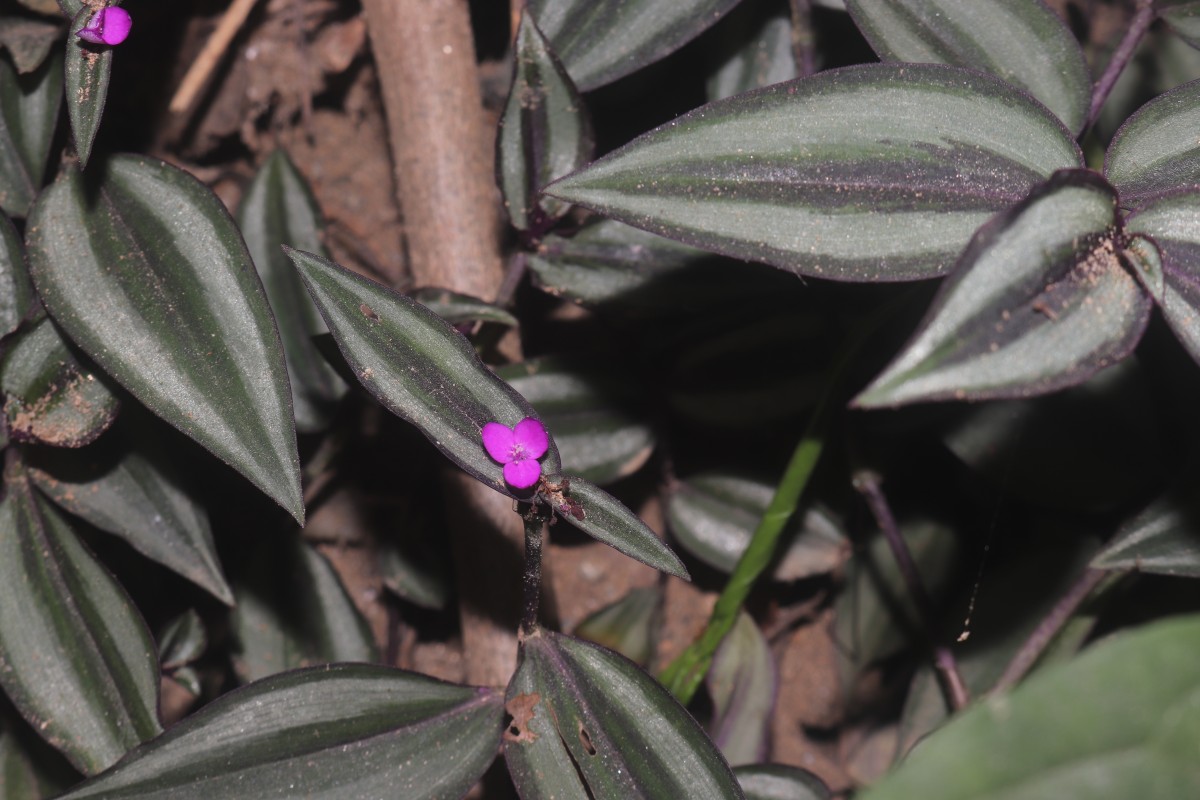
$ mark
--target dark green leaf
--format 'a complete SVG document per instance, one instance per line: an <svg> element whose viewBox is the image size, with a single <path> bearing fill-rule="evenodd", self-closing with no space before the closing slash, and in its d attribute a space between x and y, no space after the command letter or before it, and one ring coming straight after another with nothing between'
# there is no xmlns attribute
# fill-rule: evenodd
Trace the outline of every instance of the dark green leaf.
<svg viewBox="0 0 1200 800"><path fill-rule="evenodd" d="M549 475L544 478L545 482L562 486L561 492L550 492L548 499L561 517L590 536L643 563L674 576L689 580L688 571L675 554L631 511L619 501L603 490L580 478L573 476ZM563 484L564 479L569 481L569 488Z"/></svg>
<svg viewBox="0 0 1200 800"><path fill-rule="evenodd" d="M668 497L667 514L671 532L685 550L706 563L726 573L731 572L744 552L769 505L776 488L771 483L739 475L712 472L696 475L676 484ZM793 516L782 539L786 547L771 575L775 580L789 581L836 571L849 557L849 545L840 523L827 509L815 507Z"/></svg>
<svg viewBox="0 0 1200 800"><path fill-rule="evenodd" d="M981 229L962 256L957 270L944 284L920 328L898 357L853 402L860 407L896 406L915 401L1023 397L1046 393L1083 382L1098 370L1125 357L1133 349L1147 324L1151 302L1119 260L1114 238L1116 195L1095 173L1079 170L1060 173L1020 204Z"/></svg>
<svg viewBox="0 0 1200 800"><path fill-rule="evenodd" d="M422 287L411 293L412 299L425 306L452 325L457 325L479 321L514 327L519 324L517 318L505 309L468 295L447 290L429 287Z"/></svg>
<svg viewBox="0 0 1200 800"><path fill-rule="evenodd" d="M237 644L234 656L235 669L243 682L251 682L289 669L329 662L369 662L379 660L370 631L328 561L295 534L266 538L238 559L240 575L235 581L236 604L230 624Z"/></svg>
<svg viewBox="0 0 1200 800"><path fill-rule="evenodd" d="M596 219L571 237L549 235L529 258L528 265L543 290L589 305L602 305L633 316L659 319L671 314L693 318L697 312L714 306L735 305L748 298L767 295L791 284L791 277L765 268L754 269L750 264L732 271L728 260L616 221Z"/></svg>
<svg viewBox="0 0 1200 800"><path fill-rule="evenodd" d="M28 254L35 286L49 311L71 339L146 406L235 468L302 522L303 517L298 460L288 381L282 348L264 292L235 225L216 196L186 173L149 158L121 156L108 159L88 179L71 167L37 199L27 229Z"/></svg>
<svg viewBox="0 0 1200 800"><path fill-rule="evenodd" d="M1200 512L1191 489L1191 482L1187 481L1162 495L1134 517L1121 526L1114 538L1092 562L1093 567L1111 570L1134 570L1142 572L1200 578Z"/></svg>
<svg viewBox="0 0 1200 800"><path fill-rule="evenodd" d="M1200 125L1200 81L1192 81L1159 96L1139 109L1119 130L1108 148L1105 164L1105 176L1120 192L1122 205L1126 207L1136 206L1150 196L1200 183L1200 143L1194 133Z"/></svg>
<svg viewBox="0 0 1200 800"><path fill-rule="evenodd" d="M527 12L522 14L514 48L515 67L513 83L501 118L497 146L497 164L498 180L512 224L520 231L538 227L565 214L569 206L553 198L539 195L542 188L552 181L577 169L591 159L594 145L589 115L581 97L547 42Z"/></svg>
<svg viewBox="0 0 1200 800"><path fill-rule="evenodd" d="M1200 2L1178 2L1169 4L1171 7L1164 9L1161 13L1162 17L1178 35L1194 47L1200 48Z"/></svg>
<svg viewBox="0 0 1200 800"><path fill-rule="evenodd" d="M85 8L85 0L57 0L58 6L64 15L72 18ZM50 4L40 2L40 0L35 0L41 7L37 10L43 10Z"/></svg>
<svg viewBox="0 0 1200 800"><path fill-rule="evenodd" d="M736 21L751 20L758 24L724 59L707 81L707 96L710 101L720 100L744 92L799 77L792 44L792 22L789 14L783 9L766 17L749 15L748 10L759 11L757 7L747 3L731 16L725 26Z"/></svg>
<svg viewBox="0 0 1200 800"><path fill-rule="evenodd" d="M1008 497L1038 506L1075 511L1108 511L1139 500L1161 480L1166 460L1156 419L1156 406L1148 385L1148 377L1133 357L1102 371L1080 385L1049 396L975 404L965 408L946 426L943 440L951 452Z"/></svg>
<svg viewBox="0 0 1200 800"><path fill-rule="evenodd" d="M746 795L746 800L829 800L831 793L822 781L810 772L799 768L781 764L764 764L743 766L735 768L734 773Z"/></svg>
<svg viewBox="0 0 1200 800"><path fill-rule="evenodd" d="M615 651L644 667L648 664L654 655L664 591L657 585L633 588L621 599L594 612L576 626L574 636L588 640Z"/></svg>
<svg viewBox="0 0 1200 800"><path fill-rule="evenodd" d="M223 575L205 510L187 494L174 452L154 437L162 435L150 426L124 429L121 425L112 435L83 453L67 455L43 451L31 453L31 476L40 489L57 504L105 531L120 537L137 551L200 586L227 605L233 604L233 595Z"/></svg>
<svg viewBox="0 0 1200 800"><path fill-rule="evenodd" d="M1200 676L1195 667L1195 655L1200 645L1200 616L1164 620L1095 645L1076 660L1044 670L1007 695L992 697L966 710L919 745L892 775L862 795L862 800L923 800L1087 797L1096 800L1191 797L1200 792L1200 765L1195 752L1200 735Z"/></svg>
<svg viewBox="0 0 1200 800"><path fill-rule="evenodd" d="M27 75L18 75L4 58L0 58L0 210L15 216L24 217L42 185L61 103L63 82L61 60L57 58L48 59L35 71Z"/></svg>
<svg viewBox="0 0 1200 800"><path fill-rule="evenodd" d="M42 65L50 54L53 46L61 37L64 27L61 21L0 14L0 46L8 50L19 73L24 74L32 72ZM50 0L50 6L55 6L54 1Z"/></svg>
<svg viewBox="0 0 1200 800"><path fill-rule="evenodd" d="M112 769L63 796L60 800L162 800L244 800L249 797L297 800L392 797L407 800L439 800L462 797L494 759L503 727L501 698L489 690L446 684L428 677L377 666L344 664L277 675L225 695L128 756Z"/></svg>
<svg viewBox="0 0 1200 800"><path fill-rule="evenodd" d="M12 439L76 448L92 442L114 422L119 408L119 401L99 379L75 359L53 323L46 317L16 337L4 355L0 371L0 385L5 395L4 412Z"/></svg>
<svg viewBox="0 0 1200 800"><path fill-rule="evenodd" d="M548 428L553 431L565 471L601 485L612 482L639 470L656 446L654 433L638 411L644 408L644 388L631 381L628 371L617 364L590 357L585 361L548 357L500 368L496 373L530 402Z"/></svg>
<svg viewBox="0 0 1200 800"><path fill-rule="evenodd" d="M28 274L23 245L12 222L0 212L0 337L6 336L15 330L23 318L29 313L34 297Z"/></svg>
<svg viewBox="0 0 1200 800"><path fill-rule="evenodd" d="M203 623L194 609L189 609L169 622L158 638L158 647L160 663L164 670L175 670L198 659L208 647L207 634Z"/></svg>
<svg viewBox="0 0 1200 800"><path fill-rule="evenodd" d="M1200 191L1186 190L1155 198L1128 219L1128 231L1137 235L1130 243L1127 253L1143 284L1154 298L1172 330L1194 359L1200 359L1200 257Z"/></svg>
<svg viewBox="0 0 1200 800"><path fill-rule="evenodd" d="M656 800L660 798L743 798L729 767L690 715L654 680L633 663L601 647L546 631L537 631L523 641L520 665L508 688L506 707L514 719L503 741L509 770L523 800L584 797Z"/></svg>
<svg viewBox="0 0 1200 800"><path fill-rule="evenodd" d="M612 82L670 54L714 23L740 0L626 0L620 3L599 5L591 0L531 0L529 7L538 27L546 36L577 86L584 91Z"/></svg>
<svg viewBox="0 0 1200 800"><path fill-rule="evenodd" d="M731 765L757 763L765 759L768 749L769 726L778 688L778 672L768 644L752 618L743 611L715 654L706 682L714 708L714 718L711 727L713 740Z"/></svg>
<svg viewBox="0 0 1200 800"><path fill-rule="evenodd" d="M848 0L846 6L862 33L885 62L939 63L985 71L1029 92L1059 117L1074 134L1081 132L1091 99L1092 82L1082 51L1073 34L1055 12L1039 0L1013 0L968 4L947 0Z"/></svg>
<svg viewBox="0 0 1200 800"><path fill-rule="evenodd" d="M77 33L89 23L97 10L84 4L74 15L67 35L65 69L66 97L69 120L81 168L86 165L90 157L92 146L103 116L112 69L113 47L86 42L78 38Z"/></svg>
<svg viewBox="0 0 1200 800"><path fill-rule="evenodd" d="M42 796L35 771L16 736L4 726L0 726L0 796L8 800L41 800Z"/></svg>
<svg viewBox="0 0 1200 800"><path fill-rule="evenodd" d="M264 164L247 189L238 208L237 220L277 320L291 383L292 401L297 429L302 432L319 431L328 425L336 404L348 387L315 348L311 337L326 332L326 328L290 261L281 249L282 244L322 254L320 211L307 184L282 149L276 149Z"/></svg>
<svg viewBox="0 0 1200 800"><path fill-rule="evenodd" d="M636 226L727 255L764 262L802 274L845 280L894 281L936 276L947 272L976 229L994 213L1013 205L1056 169L1081 165L1081 153L1062 124L1028 96L990 76L938 65L871 65L831 71L758 90L704 106L649 133L548 188L548 193Z"/></svg>
<svg viewBox="0 0 1200 800"><path fill-rule="evenodd" d="M83 546L53 508L36 497L22 467L10 464L5 473L5 494L0 506L0 683L26 719L79 769L89 775L107 768L132 747L161 731L157 715L159 677L156 653L145 626L123 590Z"/></svg>
<svg viewBox="0 0 1200 800"><path fill-rule="evenodd" d="M441 451L474 477L503 493L513 495L503 480L502 467L491 460L482 446L481 429L487 422L496 421L511 427L524 418L537 416L532 406L484 366L467 340L436 314L408 298L312 254L288 250L344 356L364 386L389 410L417 426ZM554 474L562 470L553 438L542 462L544 474Z"/></svg>

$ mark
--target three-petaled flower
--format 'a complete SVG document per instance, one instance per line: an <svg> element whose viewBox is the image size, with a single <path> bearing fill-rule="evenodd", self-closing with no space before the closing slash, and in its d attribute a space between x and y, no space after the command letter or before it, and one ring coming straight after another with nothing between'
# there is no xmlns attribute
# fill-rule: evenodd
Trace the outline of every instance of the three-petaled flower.
<svg viewBox="0 0 1200 800"><path fill-rule="evenodd" d="M124 9L117 7L107 7L101 9L92 16L85 27L81 28L76 34L81 39L91 43L111 46L119 44L127 38L131 28L131 17Z"/></svg>
<svg viewBox="0 0 1200 800"><path fill-rule="evenodd" d="M503 472L505 481L514 488L523 489L536 485L541 475L541 466L538 459L546 453L549 444L547 432L539 420L529 417L520 421L512 429L498 422L488 422L481 430L483 445L490 457L504 466Z"/></svg>

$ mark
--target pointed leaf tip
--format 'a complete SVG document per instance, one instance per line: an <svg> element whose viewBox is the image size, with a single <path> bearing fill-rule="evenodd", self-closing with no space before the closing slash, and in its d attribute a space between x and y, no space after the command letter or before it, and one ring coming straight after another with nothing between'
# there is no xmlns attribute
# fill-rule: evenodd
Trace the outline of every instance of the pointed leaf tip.
<svg viewBox="0 0 1200 800"><path fill-rule="evenodd" d="M262 287L236 225L212 192L185 172L147 157L117 156L106 160L85 178L77 167L69 167L35 202L26 231L33 284L56 322L100 367L150 409L244 475L303 524L304 512L289 382L279 337Z"/></svg>

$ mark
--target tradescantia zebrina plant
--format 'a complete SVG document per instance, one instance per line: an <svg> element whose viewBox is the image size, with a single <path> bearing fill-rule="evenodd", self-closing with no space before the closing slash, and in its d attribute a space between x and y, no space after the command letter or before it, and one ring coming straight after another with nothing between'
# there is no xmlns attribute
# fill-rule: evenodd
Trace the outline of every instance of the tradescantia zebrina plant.
<svg viewBox="0 0 1200 800"><path fill-rule="evenodd" d="M25 0L0 14L0 416L4 461L0 525L0 796L7 798L458 798L474 790L489 798L825 798L867 787L863 797L1194 796L1200 789L1196 763L1199 540L1194 499L1200 335L1200 61L1194 2L1112 2L1119 27L1073 4L1025 0L881 0L740 4L733 0L537 0L513 6L507 93L496 97L495 181L510 227L507 276L495 302L437 286L389 287L342 190L329 193L320 132L332 116L368 115L357 80L307 84L293 119L243 118L238 137L203 153L178 130L141 153L123 120L122 62L173 75L137 38L190 8L145 13L101 0ZM471 686L426 653L462 650L454 575L494 531L482 515L455 548L444 547L446 468L499 493L523 522L524 560L487 565L524 589L507 685ZM324 70L382 22L314 6L302 14ZM690 575L713 602L706 625L680 596ZM250 37L283 18L273 4L244 24ZM663 510L670 544L630 508ZM499 211L489 206L454 218L481 227ZM473 23L483 43L496 20L482 13ZM263 143L278 135L303 156Z"/></svg>

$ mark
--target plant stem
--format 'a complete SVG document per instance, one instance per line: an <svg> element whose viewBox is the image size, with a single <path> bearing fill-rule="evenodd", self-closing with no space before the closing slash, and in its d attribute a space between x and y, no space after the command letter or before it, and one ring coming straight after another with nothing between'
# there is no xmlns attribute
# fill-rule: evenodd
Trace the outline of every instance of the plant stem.
<svg viewBox="0 0 1200 800"><path fill-rule="evenodd" d="M754 583L774 557L782 533L798 506L799 500L822 454L834 400L839 394L843 376L860 348L877 328L908 302L915 292L906 292L896 296L876 309L861 323L836 357L806 430L796 447L766 511L716 603L706 627L699 637L659 674L659 681L684 705L690 702L711 666L717 648L731 629Z"/></svg>
<svg viewBox="0 0 1200 800"><path fill-rule="evenodd" d="M1007 666L1002 675L993 688L991 693L999 693L1007 691L1016 685L1028 672L1082 603L1108 574L1105 570L1089 568L1078 579L1030 635Z"/></svg>
<svg viewBox="0 0 1200 800"><path fill-rule="evenodd" d="M810 76L816 73L815 48L815 39L811 17L812 7L811 0L790 0L790 4L792 24L792 49L799 76L804 77Z"/></svg>
<svg viewBox="0 0 1200 800"><path fill-rule="evenodd" d="M1136 10L1124 36L1113 53L1101 77L1094 85L1090 108L1084 127L1084 132L1095 124L1105 103L1121 74L1129 63L1138 45L1156 16L1153 0L1136 0Z"/></svg>
<svg viewBox="0 0 1200 800"><path fill-rule="evenodd" d="M536 505L524 517L525 549L522 614L520 626L520 639L529 636L537 627L541 591L542 571L542 548L546 518Z"/></svg>
<svg viewBox="0 0 1200 800"><path fill-rule="evenodd" d="M702 634L661 673L660 680L684 706L690 702L709 669L718 646L731 629L753 585L774 556L780 536L795 510L821 455L829 422L831 402L837 374L842 370L836 370L834 379L828 381L805 433L796 447L768 508L717 601L708 624Z"/></svg>
<svg viewBox="0 0 1200 800"><path fill-rule="evenodd" d="M864 498L891 549L909 593L916 603L921 619L922 627L930 641L934 665L942 680L954 711L964 708L970 701L969 692L959 670L955 657L949 647L933 641L933 628L935 616L933 603L910 551L900 531L882 488L879 474L869 470L862 470L855 474L853 481L854 487Z"/></svg>

